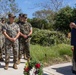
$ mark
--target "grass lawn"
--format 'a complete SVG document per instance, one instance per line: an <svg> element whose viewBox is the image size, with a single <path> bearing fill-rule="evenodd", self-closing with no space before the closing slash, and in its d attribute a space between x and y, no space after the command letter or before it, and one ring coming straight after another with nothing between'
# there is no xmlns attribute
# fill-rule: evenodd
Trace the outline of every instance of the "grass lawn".
<svg viewBox="0 0 76 75"><path fill-rule="evenodd" d="M44 65L45 66L46 66L59 63L67 62L71 61L72 55L71 46L67 44L57 44L59 45L47 47L38 45L31 45L30 49L31 47L31 55L32 59L41 61Z"/></svg>

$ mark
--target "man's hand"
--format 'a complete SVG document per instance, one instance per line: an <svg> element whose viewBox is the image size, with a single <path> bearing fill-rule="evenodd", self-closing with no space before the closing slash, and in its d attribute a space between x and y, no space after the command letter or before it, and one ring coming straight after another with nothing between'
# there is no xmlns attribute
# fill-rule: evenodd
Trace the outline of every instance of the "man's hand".
<svg viewBox="0 0 76 75"><path fill-rule="evenodd" d="M15 41L14 38L9 38L10 41L13 42Z"/></svg>
<svg viewBox="0 0 76 75"><path fill-rule="evenodd" d="M13 38L14 43L16 40L16 38Z"/></svg>
<svg viewBox="0 0 76 75"><path fill-rule="evenodd" d="M26 39L28 38L28 36L21 33L19 34Z"/></svg>
<svg viewBox="0 0 76 75"><path fill-rule="evenodd" d="M71 22L70 25L71 30L72 28L76 28L76 27L75 23Z"/></svg>
<svg viewBox="0 0 76 75"><path fill-rule="evenodd" d="M23 36L26 40L28 37L27 35L23 35Z"/></svg>

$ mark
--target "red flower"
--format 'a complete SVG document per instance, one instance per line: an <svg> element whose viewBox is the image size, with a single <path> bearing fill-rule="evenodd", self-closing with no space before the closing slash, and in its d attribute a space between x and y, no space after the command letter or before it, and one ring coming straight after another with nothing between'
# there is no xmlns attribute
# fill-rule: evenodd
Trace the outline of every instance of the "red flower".
<svg viewBox="0 0 76 75"><path fill-rule="evenodd" d="M35 66L36 68L40 68L40 64L38 62Z"/></svg>
<svg viewBox="0 0 76 75"><path fill-rule="evenodd" d="M25 70L23 71L28 72L29 71L29 67L23 69Z"/></svg>

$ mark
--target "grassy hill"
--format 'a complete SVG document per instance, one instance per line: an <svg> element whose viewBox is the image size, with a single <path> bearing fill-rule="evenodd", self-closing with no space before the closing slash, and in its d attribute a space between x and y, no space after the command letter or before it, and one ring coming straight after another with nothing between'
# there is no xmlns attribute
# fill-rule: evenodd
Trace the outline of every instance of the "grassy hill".
<svg viewBox="0 0 76 75"><path fill-rule="evenodd" d="M54 64L67 62L71 61L72 55L71 46L67 44L58 44L58 45L47 47L49 46L45 47L47 46L33 45L31 45L30 49L31 47L31 55L32 59L41 61L44 65L45 66L51 65Z"/></svg>

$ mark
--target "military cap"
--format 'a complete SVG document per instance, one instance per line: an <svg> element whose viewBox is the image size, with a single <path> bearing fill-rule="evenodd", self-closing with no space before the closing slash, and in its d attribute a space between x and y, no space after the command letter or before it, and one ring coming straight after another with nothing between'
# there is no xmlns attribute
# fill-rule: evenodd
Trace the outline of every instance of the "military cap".
<svg viewBox="0 0 76 75"><path fill-rule="evenodd" d="M27 18L27 14L23 14L22 17Z"/></svg>
<svg viewBox="0 0 76 75"><path fill-rule="evenodd" d="M13 17L13 18L17 17L13 14L11 13L7 15L9 16L7 17Z"/></svg>
<svg viewBox="0 0 76 75"><path fill-rule="evenodd" d="M24 13L20 13L19 16L21 17L23 14Z"/></svg>

